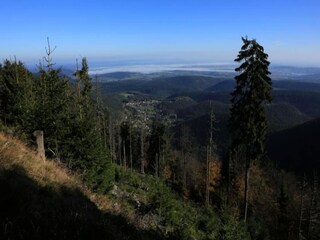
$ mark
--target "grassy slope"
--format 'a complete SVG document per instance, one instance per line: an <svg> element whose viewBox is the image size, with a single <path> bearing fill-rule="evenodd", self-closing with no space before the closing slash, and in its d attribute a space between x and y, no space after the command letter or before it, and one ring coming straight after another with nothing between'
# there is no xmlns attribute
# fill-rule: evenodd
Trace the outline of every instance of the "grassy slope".
<svg viewBox="0 0 320 240"><path fill-rule="evenodd" d="M127 219L119 214L114 208L116 202L108 200L108 197L93 193L85 187L77 177L70 175L66 169L54 162L49 160L43 161L37 157L34 153L19 141L0 133L0 223L1 227L0 234L0 239L162 239L159 235L152 231L137 228Z"/></svg>
<svg viewBox="0 0 320 240"><path fill-rule="evenodd" d="M148 175L142 175L116 166L115 182L112 189L106 196L91 192L77 177L71 174L62 166L51 160L44 161L38 158L35 153L18 140L0 133L0 239L136 239L142 240L153 239L207 239L207 235L214 236L229 234L236 239L244 239L246 234L245 229L233 216L222 212L220 217L211 209L206 209L200 204L196 204L191 201L184 201L165 184L161 179ZM225 230L230 224L234 226L232 231Z"/></svg>

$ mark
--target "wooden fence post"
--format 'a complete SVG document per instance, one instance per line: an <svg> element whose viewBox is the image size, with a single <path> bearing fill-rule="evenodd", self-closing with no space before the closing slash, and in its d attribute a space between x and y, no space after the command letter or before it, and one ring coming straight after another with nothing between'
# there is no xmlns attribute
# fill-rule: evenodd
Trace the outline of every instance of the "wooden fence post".
<svg viewBox="0 0 320 240"><path fill-rule="evenodd" d="M44 160L46 159L45 157L44 140L44 136L43 131L39 130L35 130L33 134L36 138L37 148L37 155Z"/></svg>

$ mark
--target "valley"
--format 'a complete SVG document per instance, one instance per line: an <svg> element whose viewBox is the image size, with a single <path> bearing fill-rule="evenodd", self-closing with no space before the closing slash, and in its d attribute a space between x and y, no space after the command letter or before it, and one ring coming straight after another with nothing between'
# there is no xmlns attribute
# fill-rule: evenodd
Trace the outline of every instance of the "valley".
<svg viewBox="0 0 320 240"><path fill-rule="evenodd" d="M157 73L158 77L150 80L130 80L122 79L105 83L100 83L101 93L104 100L115 112L128 111L128 113L133 119L146 117L150 124L152 119L160 118L169 125L174 132L179 130L179 126L184 125L189 126L195 142L200 146L205 144L208 137L206 132L209 127L210 118L209 120L210 108L214 112L215 118L215 136L219 149L228 149L229 145L228 123L230 104L230 94L235 85L233 79L226 80L222 78L197 75L197 72L193 72L192 76L178 76L164 77L169 73ZM273 140L279 131L292 128L305 123L311 120L320 118L320 114L318 106L320 106L320 84L316 83L318 78L314 77L310 82L307 80L276 80L273 82L272 103L266 107L271 145ZM281 161L291 161L277 158L276 162L282 166ZM295 169L300 172L304 168L300 166ZM315 137L311 135L305 138L311 137ZM316 167L320 167L319 162ZM269 155L273 159L273 155Z"/></svg>

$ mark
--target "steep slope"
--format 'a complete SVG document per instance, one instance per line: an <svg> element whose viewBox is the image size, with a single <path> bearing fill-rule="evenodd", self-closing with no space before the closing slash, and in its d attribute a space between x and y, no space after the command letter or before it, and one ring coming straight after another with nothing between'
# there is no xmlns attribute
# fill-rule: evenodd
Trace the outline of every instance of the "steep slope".
<svg viewBox="0 0 320 240"><path fill-rule="evenodd" d="M167 239L207 239L206 236L220 234L224 235L233 234L235 239L244 239L237 236L245 233L241 223L235 222L222 212L221 218L214 212L191 201L185 201L176 193L171 190L162 179L146 174L139 174L134 171L128 171L121 167L115 167L115 178L113 184L113 188L104 195L94 193L87 189L77 177L72 175L63 167L51 160L44 161L36 157L34 153L19 141L0 133L0 239L115 239L119 240L130 239L148 240ZM231 233L224 230L230 224L236 227ZM210 219L215 219L214 223Z"/></svg>
<svg viewBox="0 0 320 240"><path fill-rule="evenodd" d="M306 172L311 173L320 169L320 163L319 159L320 153L319 143L320 133L320 119L316 119L307 122L298 126L275 133L271 135L268 144L268 154L271 159L276 162L282 167L288 170L296 172L302 174Z"/></svg>
<svg viewBox="0 0 320 240"><path fill-rule="evenodd" d="M113 207L107 197L90 192L81 182L77 177L70 175L66 169L54 162L49 160L44 161L40 159L29 149L24 144L13 138L0 133L0 223L1 227L0 234L0 239L160 239L156 234L142 230L138 230L124 218L115 214L111 211Z"/></svg>
<svg viewBox="0 0 320 240"><path fill-rule="evenodd" d="M177 112L178 119L182 119L185 121L182 123L187 125L191 130L192 135L196 140L199 145L205 146L209 137L208 132L210 120L210 116L209 115L211 106L215 116L215 130L214 137L220 151L222 152L228 149L230 139L230 135L228 127L229 115L229 110L230 104L214 101L205 101L183 109L178 109ZM266 106L268 123L268 128L269 134L301 124L310 120L310 118L291 105L284 103L277 103Z"/></svg>
<svg viewBox="0 0 320 240"><path fill-rule="evenodd" d="M266 106L267 113L267 118L269 122L269 131L273 132L285 129L296 125L301 124L311 119L311 118L300 112L298 109L291 105L286 103L274 103ZM229 111L230 104L228 104L216 101L204 101L192 106L181 109L176 110L178 117L182 119L187 120L193 119L209 113L210 109L210 105L217 116L217 120L220 122L223 119L219 119L218 116L223 115L227 115L226 119L228 119Z"/></svg>
<svg viewBox="0 0 320 240"><path fill-rule="evenodd" d="M182 97L173 98L169 100L163 100L157 107L163 112L167 114L174 114L178 111L182 109L189 108L187 107L193 106L197 104L197 102L192 99L191 98L182 96Z"/></svg>
<svg viewBox="0 0 320 240"><path fill-rule="evenodd" d="M279 90L273 92L273 102L285 102L294 106L300 111L305 114L313 118L317 118L320 117L320 92L307 91L287 90Z"/></svg>
<svg viewBox="0 0 320 240"><path fill-rule="evenodd" d="M300 111L295 107L294 106L287 103L277 102L279 103L273 103L269 105L267 105L267 117L269 125L268 124L269 130L269 132L274 132L282 130L301 124L310 120L312 118L308 116Z"/></svg>
<svg viewBox="0 0 320 240"><path fill-rule="evenodd" d="M320 92L316 91L308 91L286 90L275 90L271 93L273 98L272 103L286 103L291 105L298 109L301 112L311 118L316 118L320 117L320 108L318 107L320 104ZM187 96L198 102L211 100L213 101L217 101L225 103L230 103L230 96L231 98L230 92L226 92L222 91L220 92L198 91L191 92L184 92L170 96L168 99L175 97L183 96Z"/></svg>

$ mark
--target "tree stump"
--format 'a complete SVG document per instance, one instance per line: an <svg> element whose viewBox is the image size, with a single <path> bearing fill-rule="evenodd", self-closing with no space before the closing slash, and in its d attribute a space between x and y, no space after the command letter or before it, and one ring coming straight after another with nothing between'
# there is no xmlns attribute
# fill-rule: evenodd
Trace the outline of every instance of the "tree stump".
<svg viewBox="0 0 320 240"><path fill-rule="evenodd" d="M39 130L35 130L33 134L36 138L37 148L37 156L41 157L40 158L44 160L46 159L45 157L44 140L44 136L43 131Z"/></svg>

